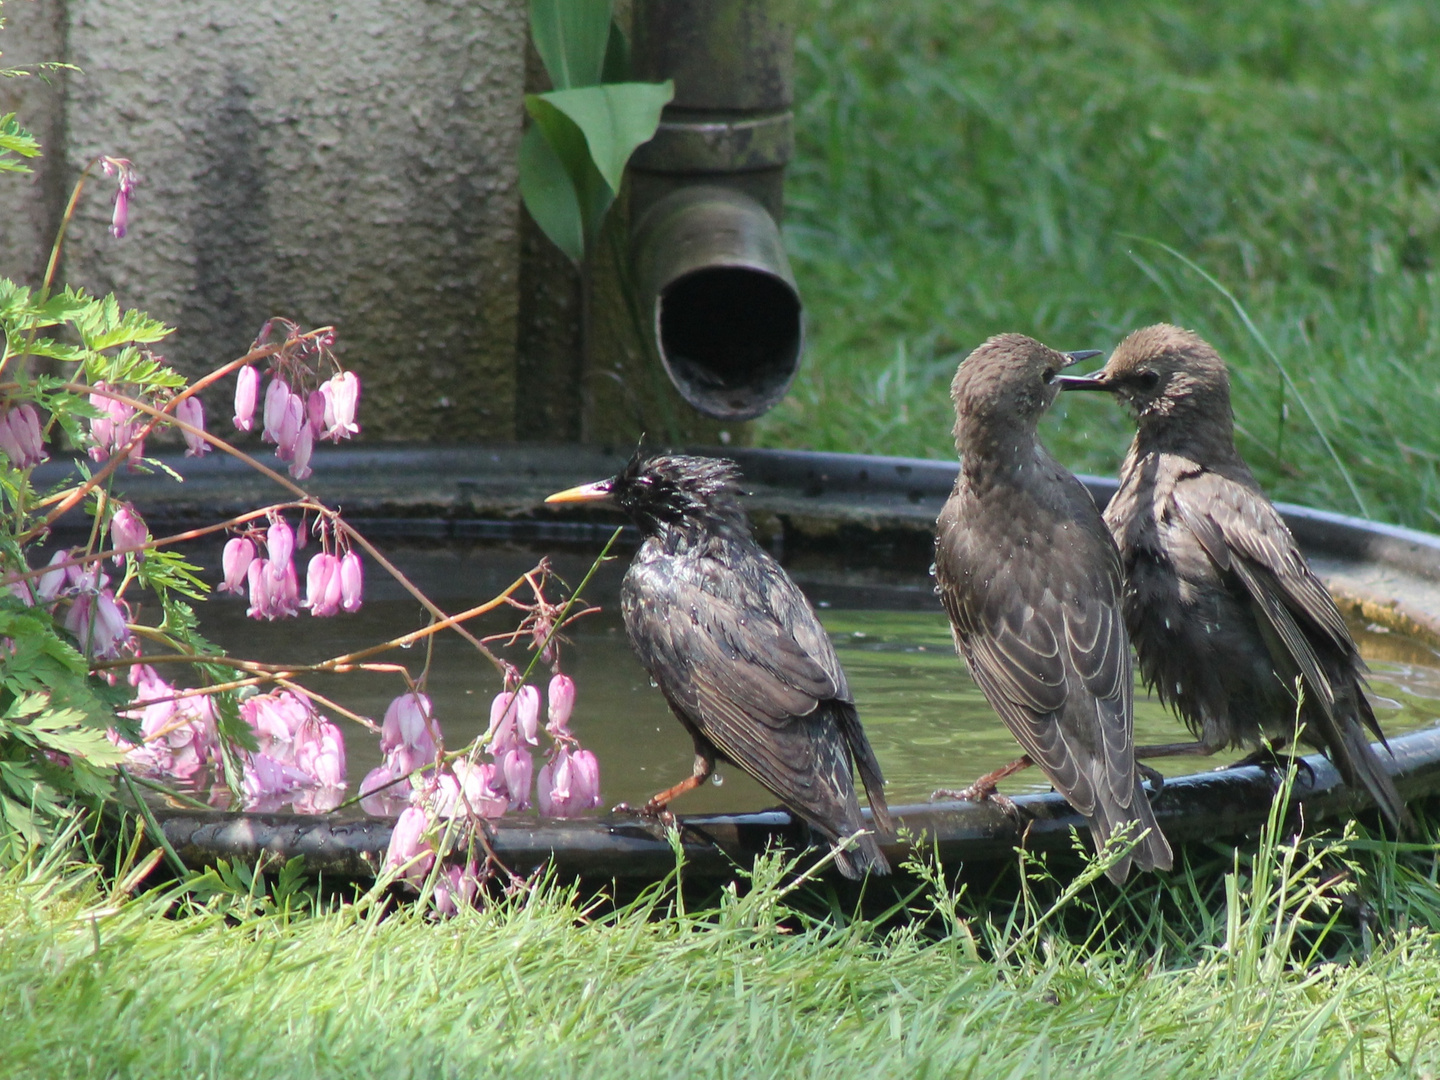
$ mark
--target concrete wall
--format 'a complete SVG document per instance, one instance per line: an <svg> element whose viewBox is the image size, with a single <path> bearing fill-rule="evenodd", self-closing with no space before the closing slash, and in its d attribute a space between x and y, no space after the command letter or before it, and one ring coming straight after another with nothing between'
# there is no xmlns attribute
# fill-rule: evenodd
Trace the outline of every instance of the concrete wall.
<svg viewBox="0 0 1440 1080"><path fill-rule="evenodd" d="M111 188L101 179L87 190L67 245L63 280L118 297L180 328L163 352L192 374L243 352L266 317L282 314L306 326L336 324L343 360L360 372L367 388L363 418L369 434L400 438L509 439L516 435L516 356L520 247L515 161L521 127L527 29L525 0L431 0L402 4L363 0L324 4L300 0L9 0L1 42L6 66L59 58L83 70L58 77L52 88L33 78L0 84L0 113L14 110L44 140L47 157L33 178L0 178L0 273L37 280L70 185L87 162L102 153L131 158L143 181L132 202L130 235L118 242L107 235Z"/></svg>

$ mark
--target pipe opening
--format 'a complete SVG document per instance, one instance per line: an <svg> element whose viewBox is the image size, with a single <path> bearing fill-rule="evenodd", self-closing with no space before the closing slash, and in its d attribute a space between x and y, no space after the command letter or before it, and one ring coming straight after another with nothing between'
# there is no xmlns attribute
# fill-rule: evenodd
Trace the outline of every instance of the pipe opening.
<svg viewBox="0 0 1440 1080"><path fill-rule="evenodd" d="M710 265L682 275L663 288L657 302L657 339L662 357L683 397L704 414L723 419L750 419L763 413L781 398L798 369L803 339L801 302L793 287L779 276L753 267Z"/></svg>

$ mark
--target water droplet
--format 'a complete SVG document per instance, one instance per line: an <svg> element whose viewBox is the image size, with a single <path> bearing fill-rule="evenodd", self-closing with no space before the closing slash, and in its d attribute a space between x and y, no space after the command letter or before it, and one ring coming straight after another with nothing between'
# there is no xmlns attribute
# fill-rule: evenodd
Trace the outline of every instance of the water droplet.
<svg viewBox="0 0 1440 1080"><path fill-rule="evenodd" d="M719 787L723 785L724 781L723 775L718 771L712 773L710 779L713 786Z"/></svg>
<svg viewBox="0 0 1440 1080"><path fill-rule="evenodd" d="M414 642L412 641L410 642L402 643L399 647L402 649L407 650L413 648Z"/></svg>
<svg viewBox="0 0 1440 1080"><path fill-rule="evenodd" d="M651 688L658 689L659 687L658 682L653 679L649 679L649 684Z"/></svg>

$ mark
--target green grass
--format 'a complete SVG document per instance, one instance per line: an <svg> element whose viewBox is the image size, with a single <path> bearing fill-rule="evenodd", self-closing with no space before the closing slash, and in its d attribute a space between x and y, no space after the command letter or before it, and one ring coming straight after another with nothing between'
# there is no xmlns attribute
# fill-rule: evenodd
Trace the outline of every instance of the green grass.
<svg viewBox="0 0 1440 1080"><path fill-rule="evenodd" d="M1033 871L1021 896L956 894L936 876L905 918L866 922L820 887L790 888L782 865L766 861L750 887L684 910L669 888L616 912L548 887L439 924L392 900L313 906L288 878L257 898L237 873L129 898L68 847L0 872L0 1075L46 1077L791 1077L1434 1077L1440 1073L1440 844L1428 825L1408 846L1351 838L1314 849L1267 842L1257 855L1192 852L1173 875L1136 875L1124 891ZM1200 329L1232 361L1242 448L1275 496L1355 511L1356 499L1272 361L1219 291L1147 238L1173 247L1231 289L1296 384L1375 517L1434 528L1439 510L1440 256L1440 14L1414 0L1183 4L831 0L801 12L798 155L791 174L788 232L810 317L811 357L792 397L758 427L762 443L950 457L948 382L961 356L991 333L1018 329L1062 348L1109 347L1131 328L1164 318ZM1083 395L1064 398L1046 436L1073 468L1112 473L1129 434L1119 410Z"/></svg>
<svg viewBox="0 0 1440 1080"><path fill-rule="evenodd" d="M768 1076L1047 1076L1125 1078L1248 1076L1433 1076L1440 1065L1440 902L1433 851L1404 854L1352 840L1313 847L1266 843L1255 860L1218 858L1160 881L1147 875L1122 896L1100 883L1098 863L1056 903L1061 885L1033 866L1029 893L1015 906L979 905L933 878L931 891L912 900L916 916L887 928L825 910L825 892L792 886L793 868L767 858L746 890L728 891L702 910L686 912L666 885L616 913L548 887L436 924L410 909L368 900L327 909L281 887L283 899L213 875L131 900L112 894L95 868L53 856L0 874L0 1004L6 1077L185 1077ZM1356 895L1324 882L1348 862L1380 929L1372 952L1355 926Z"/></svg>
<svg viewBox="0 0 1440 1080"><path fill-rule="evenodd" d="M1376 518L1434 529L1440 515L1440 125L1433 120L1440 89L1440 13L1421 0L1315 0L1255 4L979 0L960 4L826 0L806 5L800 19L797 157L789 176L787 233L809 312L810 354L793 394L758 426L761 444L952 457L948 383L960 358L991 333L1020 330L1065 349L1112 347L1128 330L1162 319L1195 328L1216 343L1232 366L1241 449L1274 496L1356 513L1357 500L1277 370L1224 297L1178 260L1137 236L1171 245L1231 288L1286 367ZM1131 431L1112 402L1064 397L1045 437L1073 469L1113 474Z"/></svg>

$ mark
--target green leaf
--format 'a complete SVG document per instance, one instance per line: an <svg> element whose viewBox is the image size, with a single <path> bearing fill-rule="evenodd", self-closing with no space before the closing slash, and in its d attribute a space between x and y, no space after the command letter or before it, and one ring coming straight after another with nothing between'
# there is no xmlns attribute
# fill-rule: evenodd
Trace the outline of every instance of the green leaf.
<svg viewBox="0 0 1440 1080"><path fill-rule="evenodd" d="M574 184L567 169L546 137L541 127L535 123L522 136L519 157L519 186L526 208L547 237L575 263L582 262L585 251L585 225Z"/></svg>
<svg viewBox="0 0 1440 1080"><path fill-rule="evenodd" d="M32 135L18 124L14 112L0 116L0 172L31 173L28 166L14 159L16 155L23 158L33 158L39 156L41 152L39 143Z"/></svg>
<svg viewBox="0 0 1440 1080"><path fill-rule="evenodd" d="M658 127L662 109L674 96L673 82L661 83L621 83L553 91L539 95L526 95L526 107L530 114L551 138L557 113L570 120L583 136L593 163L613 194L619 190L625 166L635 149L652 138ZM551 141L564 160L567 156L552 136Z"/></svg>
<svg viewBox="0 0 1440 1080"><path fill-rule="evenodd" d="M617 22L612 21L610 28L600 82L606 84L629 82L632 78L630 44Z"/></svg>
<svg viewBox="0 0 1440 1080"><path fill-rule="evenodd" d="M612 18L612 0L530 0L531 34L554 89L560 90L590 86L599 81L606 55Z"/></svg>

